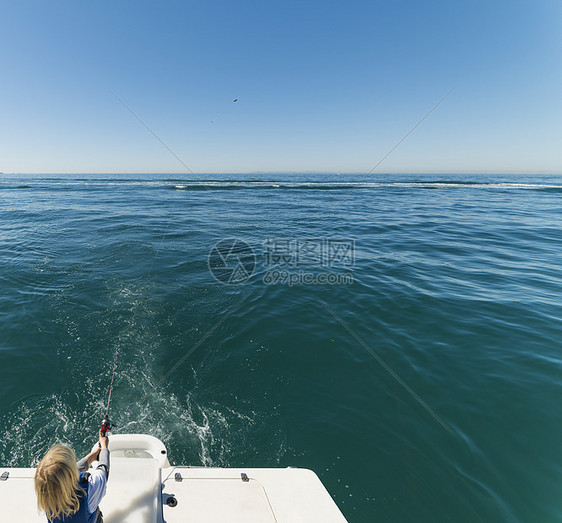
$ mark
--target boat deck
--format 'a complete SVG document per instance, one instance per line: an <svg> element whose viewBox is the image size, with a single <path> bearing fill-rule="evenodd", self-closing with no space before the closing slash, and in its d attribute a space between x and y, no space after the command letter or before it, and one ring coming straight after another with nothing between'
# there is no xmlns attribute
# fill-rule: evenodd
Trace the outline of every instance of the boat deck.
<svg viewBox="0 0 562 523"><path fill-rule="evenodd" d="M155 438L143 435L115 435L110 438L111 466L106 495L100 505L106 523L181 523L198 522L260 523L275 522L340 523L346 520L314 472L306 469L289 468L285 469L259 468L237 469L181 466L169 466L165 446ZM33 481L35 468L0 468L0 475L7 472L7 479L0 481L0 521L45 522L45 516L37 513Z"/></svg>

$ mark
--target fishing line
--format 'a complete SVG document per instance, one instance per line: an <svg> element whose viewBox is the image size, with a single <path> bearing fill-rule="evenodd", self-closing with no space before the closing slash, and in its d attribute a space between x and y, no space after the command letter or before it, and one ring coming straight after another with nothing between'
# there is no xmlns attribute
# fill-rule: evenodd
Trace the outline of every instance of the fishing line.
<svg viewBox="0 0 562 523"><path fill-rule="evenodd" d="M168 147L152 129L128 106L110 89L112 95L164 148L177 160L178 160L185 169L194 176L199 179L195 172ZM110 421L109 412L118 360L119 347L117 346L115 350L113 370L109 388L108 401L105 416L101 423L101 430L103 435L115 425ZM151 262L147 275L148 277L152 272L154 261L160 251L166 236L171 222L171 217L167 222L161 239ZM175 207L174 205L170 214L172 214ZM236 215L235 218L239 221Z"/></svg>
<svg viewBox="0 0 562 523"><path fill-rule="evenodd" d="M111 95L155 138L183 167L191 174L200 181L203 181L149 126L114 92L110 90ZM109 411L118 359L118 347L116 347L112 375L109 391L106 413L101 425L101 429L103 433L110 429L113 425L109 419ZM171 219L167 223L163 234L150 266L147 276L151 274L155 258L157 257L167 234ZM230 209L223 199L219 197L212 191L211 194L223 207L227 212L232 215L239 224L243 225L242 221ZM188 355L203 342L204 338L186 355ZM224 318L215 327L216 329L229 314ZM184 357L173 368L174 370L185 357ZM237 102L239 98L235 97L232 102ZM169 371L164 378L169 375ZM175 204L172 209L173 212Z"/></svg>
<svg viewBox="0 0 562 523"><path fill-rule="evenodd" d="M111 89L110 91L113 96L153 137L173 156L179 161L188 172L197 177L197 175L173 152L146 124L142 119L117 96ZM114 362L109 390L107 406L105 415L101 423L101 430L103 435L113 427L116 426L110 421L109 412L117 366L119 347L117 346L115 350ZM147 276L151 274L155 258L157 257L167 234L171 219L167 223L164 232L153 257L148 271ZM173 211L175 206L172 206L172 213Z"/></svg>

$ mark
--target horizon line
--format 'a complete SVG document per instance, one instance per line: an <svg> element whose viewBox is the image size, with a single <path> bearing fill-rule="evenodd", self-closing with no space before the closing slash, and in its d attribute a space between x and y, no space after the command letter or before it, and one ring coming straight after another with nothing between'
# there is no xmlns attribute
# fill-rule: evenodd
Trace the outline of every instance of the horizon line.
<svg viewBox="0 0 562 523"><path fill-rule="evenodd" d="M234 174L245 175L267 174L276 175L282 174L287 175L311 174L320 175L320 174L341 176L354 175L366 175L368 171L350 171L300 170L254 170L250 171L202 171L194 174L183 171L66 171L52 171L0 172L0 176L21 175L175 175L195 176L202 175L230 175ZM556 172L502 171L390 171L386 171L379 173L371 173L371 177L390 175L488 175L505 175L562 176L562 171Z"/></svg>

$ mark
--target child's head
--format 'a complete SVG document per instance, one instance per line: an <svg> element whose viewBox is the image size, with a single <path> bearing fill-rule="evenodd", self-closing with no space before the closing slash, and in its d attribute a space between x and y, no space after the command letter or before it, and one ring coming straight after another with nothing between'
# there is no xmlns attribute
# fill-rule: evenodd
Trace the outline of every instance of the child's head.
<svg viewBox="0 0 562 523"><path fill-rule="evenodd" d="M63 516L67 517L77 512L79 508L79 502L78 493L82 491L78 485L79 477L75 454L71 448L60 444L52 447L45 455L37 467L35 477L35 486L38 508L44 511L49 519Z"/></svg>

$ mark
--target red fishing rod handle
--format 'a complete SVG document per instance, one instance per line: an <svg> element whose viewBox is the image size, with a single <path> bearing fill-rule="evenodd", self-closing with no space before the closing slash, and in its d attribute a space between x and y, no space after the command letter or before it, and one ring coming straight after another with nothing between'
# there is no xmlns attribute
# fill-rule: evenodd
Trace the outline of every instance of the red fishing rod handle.
<svg viewBox="0 0 562 523"><path fill-rule="evenodd" d="M102 436L105 436L107 431L110 431L112 426L111 422L107 417L103 419L101 423L101 428L100 426Z"/></svg>

